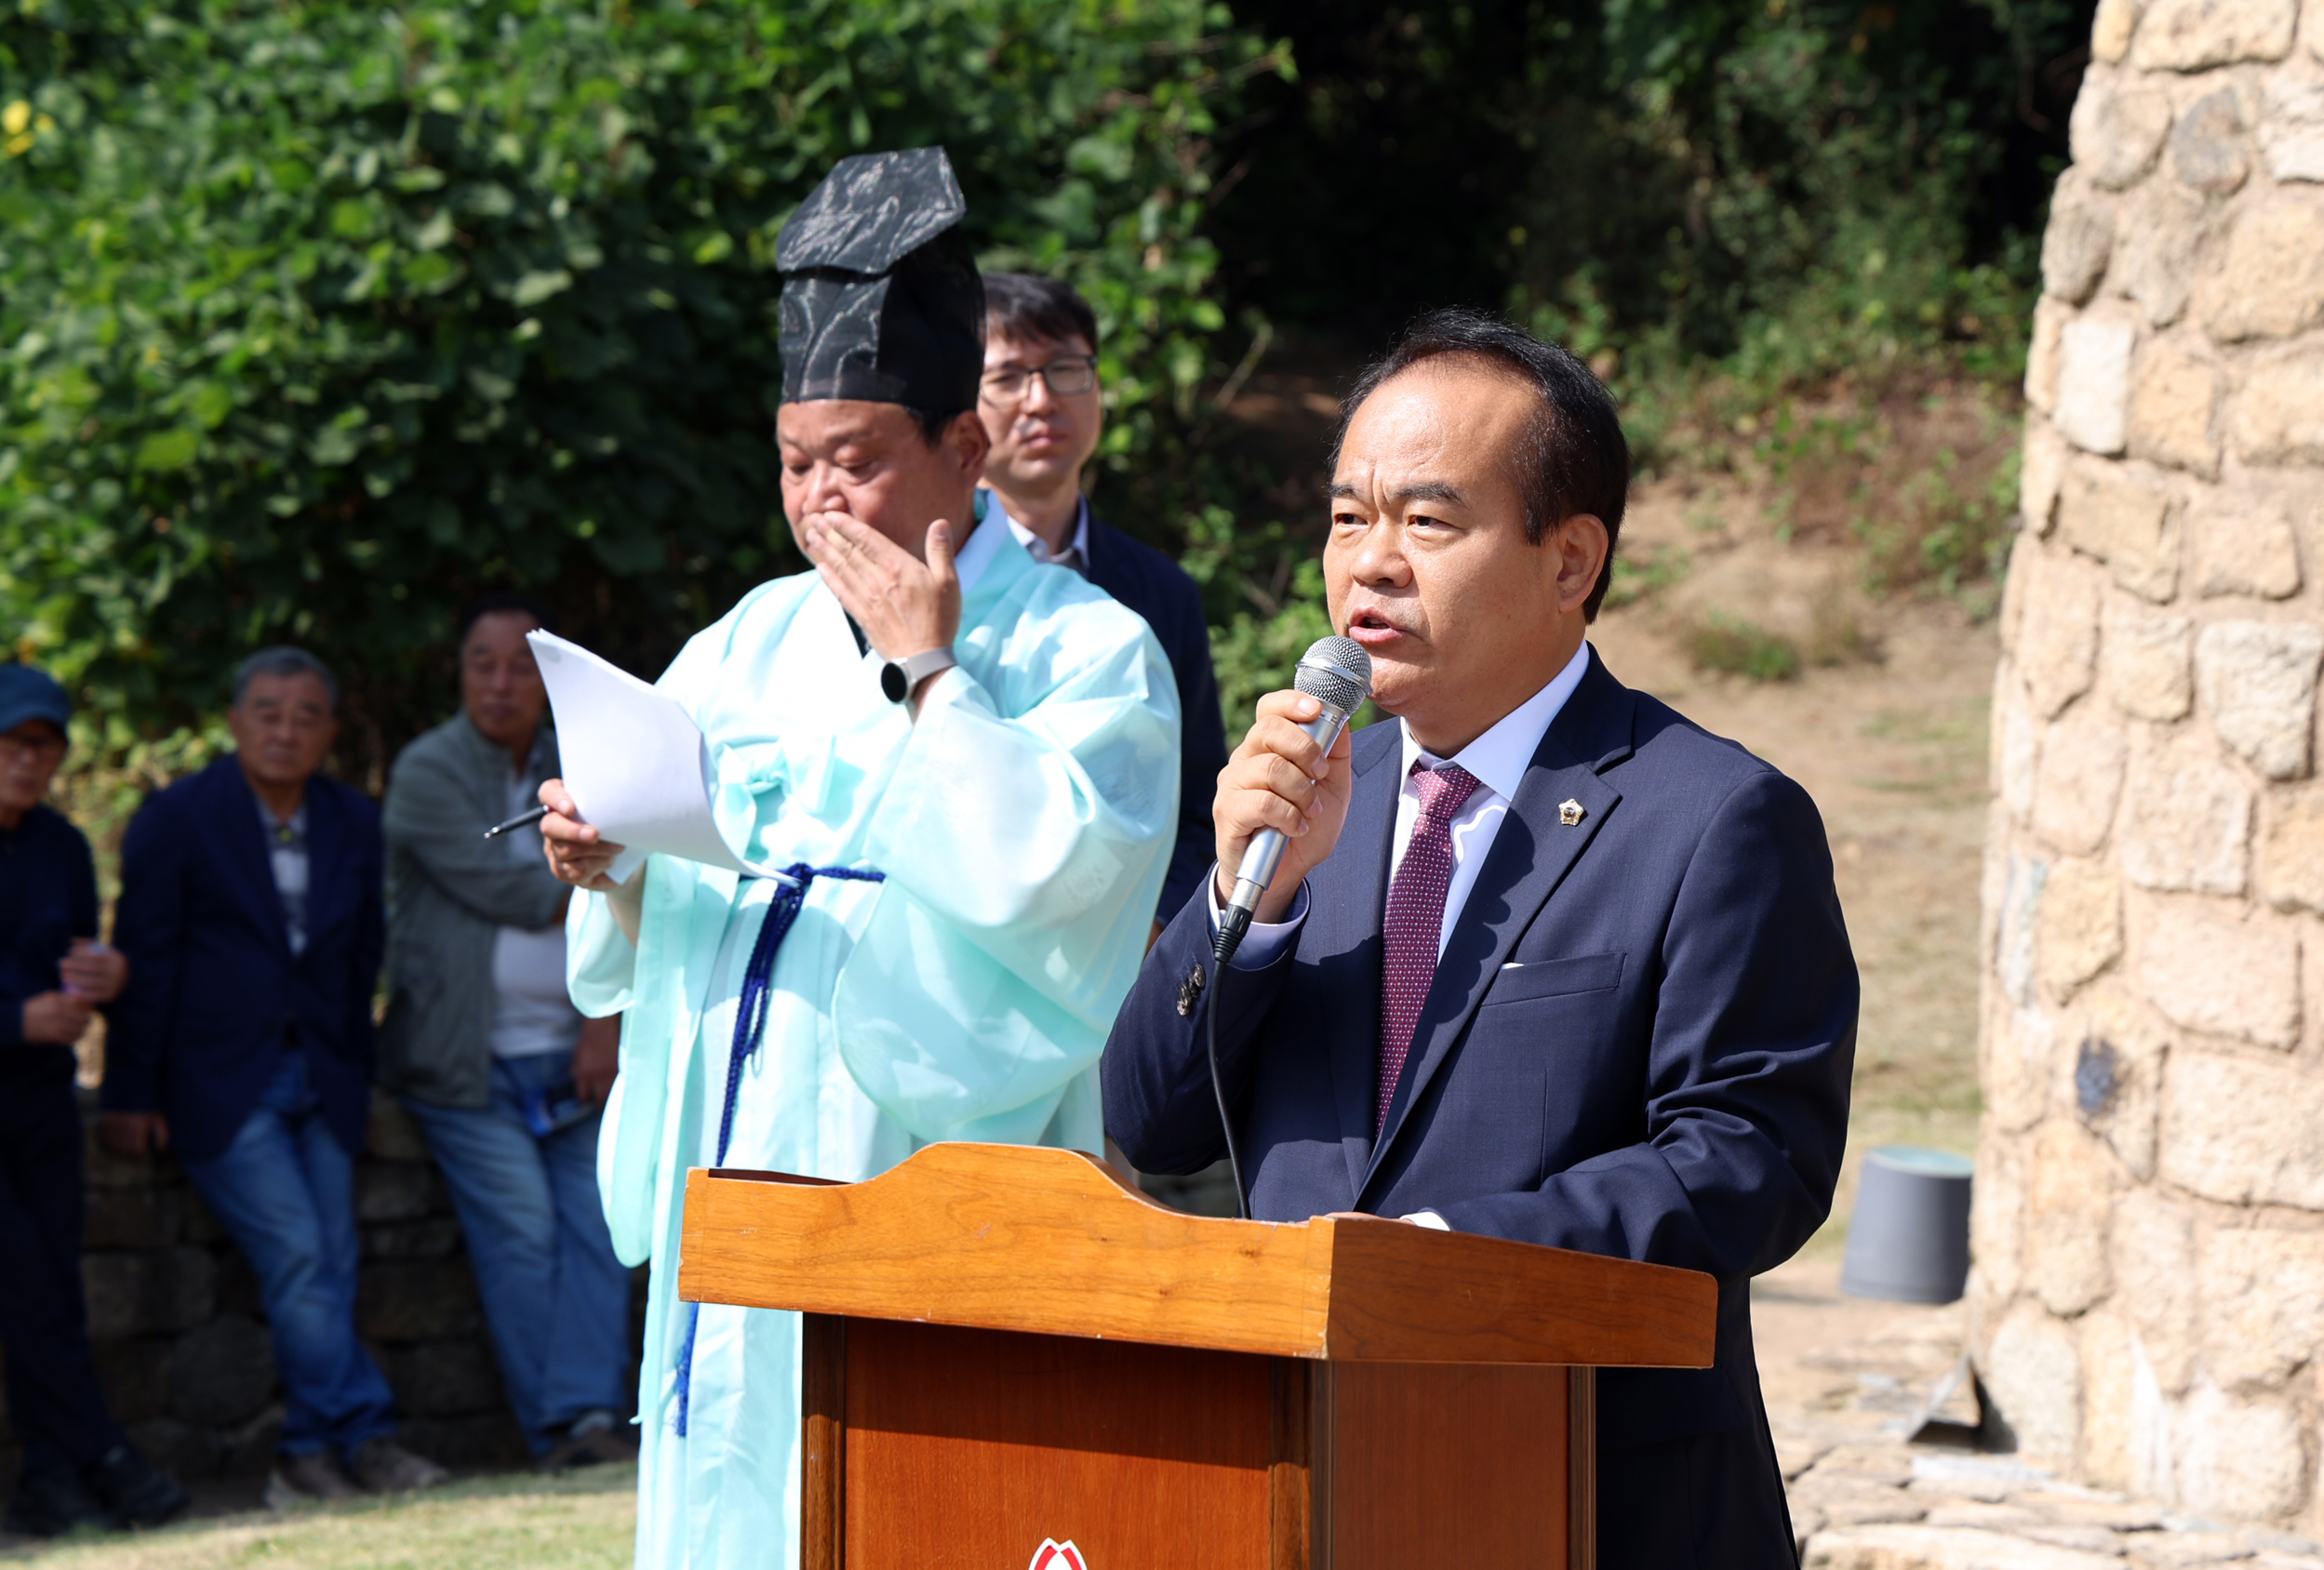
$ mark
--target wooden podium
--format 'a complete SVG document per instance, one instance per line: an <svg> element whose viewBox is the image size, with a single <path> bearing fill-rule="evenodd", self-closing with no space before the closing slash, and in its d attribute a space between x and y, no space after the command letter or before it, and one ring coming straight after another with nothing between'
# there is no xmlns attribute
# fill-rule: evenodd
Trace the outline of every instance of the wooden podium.
<svg viewBox="0 0 2324 1570"><path fill-rule="evenodd" d="M1708 1366L1713 1355L1716 1284L1706 1275L1358 1216L1275 1225L1192 1217L1150 1201L1089 1155L1041 1147L932 1145L882 1176L855 1185L729 1169L688 1174L678 1292L682 1299L805 1311L802 1561L805 1570L1526 1570L1594 1567L1594 1369L1605 1365Z"/></svg>

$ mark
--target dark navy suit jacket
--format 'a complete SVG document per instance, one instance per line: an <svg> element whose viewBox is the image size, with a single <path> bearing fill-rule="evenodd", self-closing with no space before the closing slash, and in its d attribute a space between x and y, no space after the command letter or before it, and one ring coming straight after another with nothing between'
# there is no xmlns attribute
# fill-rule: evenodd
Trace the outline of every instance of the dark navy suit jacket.
<svg viewBox="0 0 2324 1570"><path fill-rule="evenodd" d="M1613 1567L1791 1565L1796 1561L1753 1358L1747 1282L1790 1256L1828 1214L1845 1135L1859 991L1820 817L1803 790L1763 763L1614 680L1593 652L1586 674L1543 739L1446 945L1380 1140L1374 1141L1384 896L1400 778L1401 728L1383 723L1355 737L1352 805L1334 855L1309 878L1310 911L1293 946L1261 971L1231 970L1205 997L1220 1004L1218 1046L1255 1217L1292 1221L1332 1211L1437 1212L1453 1229L1708 1271L1720 1284L1716 1366L1709 1370L1608 1370L1599 1380L1601 1563ZM1102 1068L1108 1131L1142 1171L1192 1172L1224 1155L1196 1008L1182 1018L1176 1004L1189 971L1210 968L1209 906L1198 891L1154 947L1109 1040ZM1579 823L1560 821L1566 801L1581 805Z"/></svg>
<svg viewBox="0 0 2324 1570"><path fill-rule="evenodd" d="M1210 812L1218 778L1228 757L1204 612L1198 589L1190 577L1167 556L1090 516L1088 580L1146 620L1169 660L1178 689L1182 719L1182 779L1179 831L1162 888L1157 914L1167 921L1198 888L1215 857L1215 838Z"/></svg>
<svg viewBox="0 0 2324 1570"><path fill-rule="evenodd" d="M110 1111L163 1111L177 1147L192 1156L217 1155L231 1144L274 1073L291 1032L303 1052L330 1131L352 1155L365 1144L373 1050L373 1004L384 947L381 833L375 804L351 786L317 774L305 791L310 875L305 951L294 959L254 795L232 754L149 798L126 832L114 940L129 963L129 984L109 1011L103 1105Z"/></svg>

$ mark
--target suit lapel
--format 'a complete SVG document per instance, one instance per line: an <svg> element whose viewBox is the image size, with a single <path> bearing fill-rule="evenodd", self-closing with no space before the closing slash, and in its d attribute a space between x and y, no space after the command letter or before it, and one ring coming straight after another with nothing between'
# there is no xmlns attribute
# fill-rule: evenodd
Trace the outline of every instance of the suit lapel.
<svg viewBox="0 0 2324 1570"><path fill-rule="evenodd" d="M280 895L274 880L270 851L260 818L264 809L241 773L237 756L230 755L214 766L221 771L220 791L223 800L225 860L237 876L245 902L287 953L288 935Z"/></svg>
<svg viewBox="0 0 2324 1570"><path fill-rule="evenodd" d="M1415 1042L1356 1199L1399 1136L1409 1111L1464 1031L1513 947L1609 817L1622 796L1598 772L1630 754L1632 696L1607 672L1593 650L1583 682L1543 737L1492 844L1440 960L1415 1031ZM1562 822L1561 805L1571 799L1583 808L1579 823Z"/></svg>
<svg viewBox="0 0 2324 1570"><path fill-rule="evenodd" d="M318 775L309 779L303 799L307 816L308 881L305 915L310 952L329 914L330 897L346 881L331 875L346 834L339 803Z"/></svg>
<svg viewBox="0 0 2324 1570"><path fill-rule="evenodd" d="M1342 984L1328 989L1327 1037L1335 1099L1353 1194L1360 1187L1369 1160L1375 1124L1382 959L1382 919L1400 786L1401 726L1385 721L1357 737L1355 781L1348 818L1331 861L1344 875L1329 882L1328 898L1319 897L1308 921L1319 925L1314 953L1351 956Z"/></svg>
<svg viewBox="0 0 2324 1570"><path fill-rule="evenodd" d="M1102 525L1091 515L1088 533L1088 546L1083 565L1086 579L1118 601L1121 597L1112 571L1114 561L1110 545L1102 539Z"/></svg>
<svg viewBox="0 0 2324 1570"><path fill-rule="evenodd" d="M1117 568L1125 565L1107 533L1107 527L1091 512L1089 517L1088 544L1082 565L1082 574L1086 580L1119 603L1127 605L1130 603L1125 594L1135 586Z"/></svg>

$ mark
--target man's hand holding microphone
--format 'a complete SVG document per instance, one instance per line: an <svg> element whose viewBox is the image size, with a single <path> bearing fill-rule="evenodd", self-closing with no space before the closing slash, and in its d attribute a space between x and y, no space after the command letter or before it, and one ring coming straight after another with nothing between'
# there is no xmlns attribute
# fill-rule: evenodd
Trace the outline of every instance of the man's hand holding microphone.
<svg viewBox="0 0 2324 1570"><path fill-rule="evenodd" d="M1257 720L1221 774L1214 809L1218 856L1217 894L1223 917L1218 949L1221 961L1230 958L1251 920L1276 923L1288 912L1306 874L1330 856L1345 820L1352 785L1351 746L1345 724L1369 694L1370 661L1361 645L1343 636L1318 639L1301 660L1294 689L1267 695L1259 701Z"/></svg>

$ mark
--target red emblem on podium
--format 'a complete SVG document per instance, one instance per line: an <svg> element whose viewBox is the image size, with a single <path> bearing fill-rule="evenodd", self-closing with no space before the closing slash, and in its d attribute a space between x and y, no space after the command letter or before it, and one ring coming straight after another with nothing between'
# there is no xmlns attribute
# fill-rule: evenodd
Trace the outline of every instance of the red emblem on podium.
<svg viewBox="0 0 2324 1570"><path fill-rule="evenodd" d="M1062 1543L1046 1537L1033 1558L1027 1570L1088 1570L1087 1563L1075 1544L1070 1539Z"/></svg>

